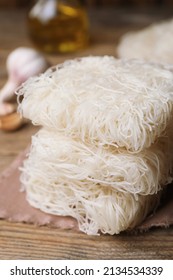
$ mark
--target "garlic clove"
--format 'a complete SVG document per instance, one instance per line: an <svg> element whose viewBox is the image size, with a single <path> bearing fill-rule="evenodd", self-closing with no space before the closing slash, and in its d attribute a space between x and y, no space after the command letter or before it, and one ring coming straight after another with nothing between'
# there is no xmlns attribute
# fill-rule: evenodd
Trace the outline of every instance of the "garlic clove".
<svg viewBox="0 0 173 280"><path fill-rule="evenodd" d="M50 65L49 63L41 53L31 48L20 47L11 52L7 58L6 65L8 74L8 78L7 82L1 90L0 93L0 101L6 101L11 99L14 95L15 91L22 83L26 81L29 77L37 75L45 71Z"/></svg>

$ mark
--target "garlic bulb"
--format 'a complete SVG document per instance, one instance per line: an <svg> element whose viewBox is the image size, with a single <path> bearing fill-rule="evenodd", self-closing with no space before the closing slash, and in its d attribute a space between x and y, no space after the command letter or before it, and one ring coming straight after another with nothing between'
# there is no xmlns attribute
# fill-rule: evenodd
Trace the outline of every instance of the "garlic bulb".
<svg viewBox="0 0 173 280"><path fill-rule="evenodd" d="M41 53L31 48L21 47L19 47L10 53L7 59L6 64L8 75L9 76L7 82L1 90L0 93L0 102L1 104L6 101L10 100L13 96L16 89L19 86L30 77L33 76L37 75L42 72L43 72L49 67L49 63L47 61Z"/></svg>

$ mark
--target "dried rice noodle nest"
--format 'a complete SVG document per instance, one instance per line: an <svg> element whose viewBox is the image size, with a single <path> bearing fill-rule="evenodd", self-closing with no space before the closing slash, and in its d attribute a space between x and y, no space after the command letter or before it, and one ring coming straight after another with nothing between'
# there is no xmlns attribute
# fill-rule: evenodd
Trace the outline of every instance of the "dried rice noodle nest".
<svg viewBox="0 0 173 280"><path fill-rule="evenodd" d="M50 128L69 136L73 138L79 138L86 142L96 145L98 141L102 145L112 145L121 147L125 147L128 151L138 152L148 147L160 136L164 133L168 123L172 117L173 105L173 73L164 66L157 64L146 63L136 60L118 60L113 57L106 56L102 57L86 57L79 59L68 61L49 70L38 77L31 78L17 90L20 114L29 119L35 124Z"/></svg>
<svg viewBox="0 0 173 280"><path fill-rule="evenodd" d="M161 185L166 183L169 177L168 173L169 167L164 153L161 148L162 143L154 145L155 146L139 154L129 154L126 150L113 151L111 147L104 148L100 147L89 146L83 143L78 140L74 140L52 131L44 129L41 129L32 139L32 146L27 161L26 159L22 168L21 180L23 188L27 194L27 199L31 205L45 212L57 215L71 216L77 219L80 230L90 234L96 234L99 232L113 234L132 228L141 222L157 203L160 193Z"/></svg>
<svg viewBox="0 0 173 280"><path fill-rule="evenodd" d="M133 58L144 59L148 61L152 61L166 63L173 63L173 51L172 53L173 45L173 19L169 20L156 23L151 25L139 31L129 32L123 35L117 48L117 53L119 57L128 59Z"/></svg>

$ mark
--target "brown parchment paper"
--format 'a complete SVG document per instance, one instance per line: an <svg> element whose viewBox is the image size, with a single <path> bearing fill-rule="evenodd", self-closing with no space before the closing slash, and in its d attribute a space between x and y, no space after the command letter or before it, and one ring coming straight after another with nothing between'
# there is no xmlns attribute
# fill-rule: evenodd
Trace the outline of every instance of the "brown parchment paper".
<svg viewBox="0 0 173 280"><path fill-rule="evenodd" d="M22 166L22 163L26 156L28 149L25 150L19 154L19 155L12 163L0 176L0 219L4 219L15 222L21 222L30 223L38 225L51 225L49 226L65 229L71 229L78 230L77 222L74 218L70 217L57 216L45 213L29 205L26 199L25 192L20 192L20 182L19 178L20 174L19 167ZM146 231L153 227L167 227L173 224L173 186L169 185L165 194L165 196L160 206L157 211L145 219L145 220L141 225L137 227L137 230L142 231Z"/></svg>

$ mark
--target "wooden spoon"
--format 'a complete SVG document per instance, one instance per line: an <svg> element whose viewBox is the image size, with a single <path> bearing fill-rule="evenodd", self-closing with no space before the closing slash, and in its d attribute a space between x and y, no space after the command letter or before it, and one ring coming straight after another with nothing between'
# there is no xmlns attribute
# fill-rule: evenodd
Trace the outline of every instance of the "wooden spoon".
<svg viewBox="0 0 173 280"><path fill-rule="evenodd" d="M21 117L17 112L13 112L13 113L7 115L1 116L0 117L0 130L7 131L14 131L18 129L23 126L25 122L23 118L21 118Z"/></svg>

